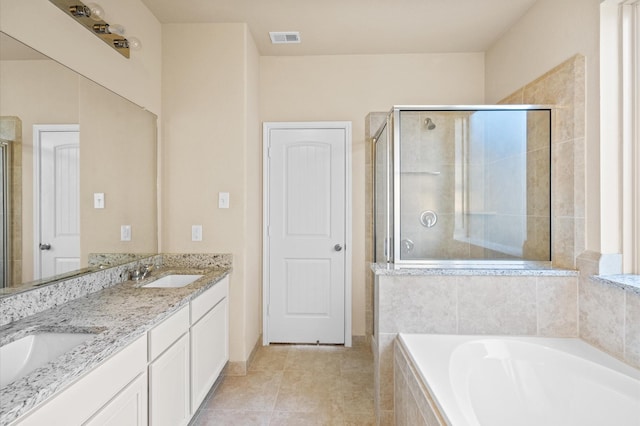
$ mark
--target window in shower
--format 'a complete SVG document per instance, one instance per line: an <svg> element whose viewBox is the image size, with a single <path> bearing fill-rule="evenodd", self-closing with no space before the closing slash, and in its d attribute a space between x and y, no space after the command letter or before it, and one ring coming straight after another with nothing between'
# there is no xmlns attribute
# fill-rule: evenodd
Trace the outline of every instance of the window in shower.
<svg viewBox="0 0 640 426"><path fill-rule="evenodd" d="M518 106L457 108L397 107L392 111L392 159L390 166L394 198L388 238L393 240L393 251L387 259L396 263L419 263L448 260L551 261L550 206L550 110ZM376 212L385 210L376 197ZM376 169L376 183L382 174Z"/></svg>

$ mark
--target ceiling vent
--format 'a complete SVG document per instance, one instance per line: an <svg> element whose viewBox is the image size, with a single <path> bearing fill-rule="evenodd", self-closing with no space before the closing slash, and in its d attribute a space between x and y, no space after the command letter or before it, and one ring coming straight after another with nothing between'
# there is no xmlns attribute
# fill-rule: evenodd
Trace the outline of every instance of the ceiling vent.
<svg viewBox="0 0 640 426"><path fill-rule="evenodd" d="M297 43L301 43L300 36L300 32L269 32L270 37L273 44L280 44Z"/></svg>

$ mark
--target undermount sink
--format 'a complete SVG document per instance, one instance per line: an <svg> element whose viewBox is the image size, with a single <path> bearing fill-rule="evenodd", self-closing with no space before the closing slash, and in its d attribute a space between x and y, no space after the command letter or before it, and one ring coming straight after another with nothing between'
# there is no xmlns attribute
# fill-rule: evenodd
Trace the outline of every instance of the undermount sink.
<svg viewBox="0 0 640 426"><path fill-rule="evenodd" d="M54 360L73 348L95 335L88 333L37 333L26 336L0 347L0 388L25 376L34 370Z"/></svg>
<svg viewBox="0 0 640 426"><path fill-rule="evenodd" d="M198 274L191 274L179 275L175 274L173 275L168 275L160 278L150 283L141 287L148 288L176 288L183 287L192 283L204 275Z"/></svg>

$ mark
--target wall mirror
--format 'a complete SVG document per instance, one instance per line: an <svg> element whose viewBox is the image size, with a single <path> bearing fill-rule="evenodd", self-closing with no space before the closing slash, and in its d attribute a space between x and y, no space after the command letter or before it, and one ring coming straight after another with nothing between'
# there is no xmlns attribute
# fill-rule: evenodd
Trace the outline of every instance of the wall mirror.
<svg viewBox="0 0 640 426"><path fill-rule="evenodd" d="M0 181L1 195L0 294L9 294L53 281L61 277L94 271L96 267L88 265L91 253L128 253L148 255L157 253L157 119L155 115L84 77L5 34L0 31Z"/></svg>

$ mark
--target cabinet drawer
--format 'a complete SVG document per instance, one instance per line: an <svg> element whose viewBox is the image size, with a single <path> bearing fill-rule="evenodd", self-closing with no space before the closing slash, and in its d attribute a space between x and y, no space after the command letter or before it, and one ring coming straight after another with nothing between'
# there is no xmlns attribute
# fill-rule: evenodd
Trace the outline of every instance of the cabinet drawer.
<svg viewBox="0 0 640 426"><path fill-rule="evenodd" d="M182 308L170 317L154 328L148 333L149 343L149 361L152 361L156 358L184 334L189 330L189 305Z"/></svg>
<svg viewBox="0 0 640 426"><path fill-rule="evenodd" d="M195 324L198 320L212 308L221 300L228 296L229 278L230 277L226 276L212 287L199 296L191 302L191 324Z"/></svg>

